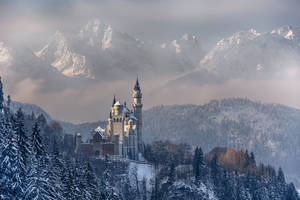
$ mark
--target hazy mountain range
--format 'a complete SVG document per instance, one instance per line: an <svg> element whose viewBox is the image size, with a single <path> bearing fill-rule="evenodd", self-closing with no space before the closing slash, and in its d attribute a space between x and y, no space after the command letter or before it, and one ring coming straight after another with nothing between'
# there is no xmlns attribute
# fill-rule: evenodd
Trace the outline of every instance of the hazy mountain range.
<svg viewBox="0 0 300 200"><path fill-rule="evenodd" d="M89 22L76 33L71 35L67 35L57 30L54 35L50 38L40 50L34 51L27 49L15 49L14 46L6 43L0 43L0 64L7 67L9 66L18 69L22 67L27 69L28 71L37 70L42 67L46 70L52 70L52 77L56 71L63 76L69 78L74 78L83 77L88 79L101 80L121 79L131 77L140 74L144 77L153 75L158 72L162 75L165 74L179 74L191 70L200 60L205 55L196 37L186 33L182 38L161 44L156 44L140 40L124 32L114 29L111 25L103 24L100 20L96 19ZM27 64L32 66L26 66Z"/></svg>
<svg viewBox="0 0 300 200"><path fill-rule="evenodd" d="M253 29L247 31L237 32L228 38L220 40L212 50L204 57L193 71L178 78L171 82L172 84L176 83L181 84L185 82L196 84L204 84L220 82L224 82L231 79L252 79L256 80L287 79L293 79L297 78L297 71L299 70L300 58L300 29L294 29L290 26L283 26L270 32L260 33Z"/></svg>
<svg viewBox="0 0 300 200"><path fill-rule="evenodd" d="M162 44L158 44L148 41L144 41L124 32L115 29L110 25L96 19L90 21L77 32L71 35L57 31L40 49L33 51L27 48L16 47L5 42L0 42L0 64L5 67L9 67L17 71L24 67L23 72L32 76L42 70L50 74L51 78L61 79L82 78L106 81L118 79L126 79L139 74L145 79L155 75L171 77L181 84L182 80L195 81L204 84L211 82L218 82L236 78L257 79L274 78L287 78L282 75L282 71L287 73L299 64L300 40L300 29L295 29L289 26L284 26L267 33L260 33L253 29L236 33L218 42L214 48L206 54L196 36L185 34L181 38L168 41Z"/></svg>
<svg viewBox="0 0 300 200"><path fill-rule="evenodd" d="M8 41L0 42L0 63L3 79L8 81L8 92L17 100L35 103L47 108L57 118L78 122L96 120L105 117L100 112L104 113L107 108L103 106L97 110L93 109L100 100L106 106L115 92L123 99L137 75L142 78L143 86L143 91L149 95L145 100L149 108L155 105L163 104L207 102L212 99L230 97L249 96L235 91L230 85L228 90L231 95L206 94L210 89L200 87L207 86L219 87L232 80L248 80L252 81L261 80L297 80L300 75L300 38L300 29L289 26L284 26L268 32L261 33L253 29L238 32L227 38L220 40L210 51L203 49L201 42L204 38L190 34L185 34L181 37L160 43L143 40L115 28L95 18L71 34L57 31L46 41L42 41L40 48L31 48L19 46ZM266 100L261 90L249 97L270 102L277 102L295 106L298 105L283 98L272 101L277 94L269 93L269 99ZM190 92L186 88L192 85L194 90L188 98L182 98ZM56 101L49 101L50 96L56 96ZM26 90L20 88L26 83ZM82 113L79 118L75 113ZM247 90L246 85L242 91ZM56 109L58 103L61 107ZM279 93L288 89L284 88ZM72 101L75 97L78 101ZM28 93L32 94L30 99ZM179 92L182 96L178 97Z"/></svg>

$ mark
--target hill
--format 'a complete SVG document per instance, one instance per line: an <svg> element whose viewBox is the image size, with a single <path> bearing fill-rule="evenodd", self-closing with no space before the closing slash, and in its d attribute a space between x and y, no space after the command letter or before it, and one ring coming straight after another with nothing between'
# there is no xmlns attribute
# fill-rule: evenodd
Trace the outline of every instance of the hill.
<svg viewBox="0 0 300 200"><path fill-rule="evenodd" d="M257 160L273 164L277 167L282 166L285 170L290 178L295 178L300 176L298 172L300 160L299 161L300 154L298 146L300 141L300 111L295 109L280 105L272 104L264 104L246 99L225 99L220 101L215 100L203 105L188 105L158 106L144 112L143 119L143 131L144 141L149 142L156 140L170 140L171 142L180 143L184 142L196 146L201 146L206 153L217 146L230 147L237 149L247 149L254 152L257 156Z"/></svg>

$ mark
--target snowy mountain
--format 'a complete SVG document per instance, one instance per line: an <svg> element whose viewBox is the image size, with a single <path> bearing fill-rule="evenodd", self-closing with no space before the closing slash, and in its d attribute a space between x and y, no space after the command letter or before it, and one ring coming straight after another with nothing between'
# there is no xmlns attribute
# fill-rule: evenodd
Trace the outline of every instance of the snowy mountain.
<svg viewBox="0 0 300 200"><path fill-rule="evenodd" d="M6 67L10 65L11 65L12 58L12 54L11 56L10 51L6 45L2 42L0 42L0 65Z"/></svg>
<svg viewBox="0 0 300 200"><path fill-rule="evenodd" d="M91 75L88 69L85 68L86 59L85 56L76 53L72 51L68 45L67 39L66 38L61 32L57 31L50 39L48 43L41 50L34 53L35 55L48 63L50 63L51 66L55 68L64 75L68 77L80 76L80 75L88 77L92 76Z"/></svg>
<svg viewBox="0 0 300 200"><path fill-rule="evenodd" d="M90 79L97 79L104 80L108 78L113 79L122 77L126 78L134 76L138 73L146 77L153 75L159 71L161 75L168 75L177 74L194 69L196 65L203 56L203 51L198 41L195 36L185 35L182 39L178 40L179 49L175 50L176 56L172 49L176 43L175 39L169 47L167 51L158 45L151 42L143 41L134 37L127 33L117 30L112 25L106 24L97 19L90 21L80 29L78 33L66 36L58 30L41 49L35 52L35 55L43 60L67 77L84 77Z"/></svg>
<svg viewBox="0 0 300 200"><path fill-rule="evenodd" d="M187 61L191 62L195 65L197 65L204 54L203 50L196 36L185 33L180 39L171 41L172 42L162 43L161 48L166 50L167 51L172 55L180 56Z"/></svg>
<svg viewBox="0 0 300 200"><path fill-rule="evenodd" d="M192 70L197 66L201 59L204 57L205 53L200 44L199 41L196 36L186 33L179 39L176 39L169 42L166 42L160 45L161 49L163 49L163 56L168 58L172 63L174 66L178 65L178 68L183 67ZM182 72L188 71L183 69Z"/></svg>
<svg viewBox="0 0 300 200"><path fill-rule="evenodd" d="M275 29L270 33L272 34L276 34L280 35L289 40L290 40L294 41L300 45L300 28L298 28L294 29L293 27L289 26L283 26L277 29Z"/></svg>
<svg viewBox="0 0 300 200"><path fill-rule="evenodd" d="M300 60L299 29L293 30L289 25L266 33L260 33L253 29L236 33L230 37L219 41L216 45L200 62L196 70L173 81L179 83L185 82L204 83L225 81L231 79L269 79L273 78L280 79L284 79L291 78L289 72L292 70L299 69Z"/></svg>
<svg viewBox="0 0 300 200"><path fill-rule="evenodd" d="M10 79L14 81L14 84L21 82L23 80L30 80L38 82L40 87L36 89L45 89L44 86L47 86L47 91L50 88L59 88L58 85L62 89L66 82L67 77L63 76L57 69L53 67L45 61L39 58L33 53L31 49L23 46L17 46L9 44L6 42L0 42L0 62L1 74L4 77L13 75L13 77L8 77L5 79Z"/></svg>

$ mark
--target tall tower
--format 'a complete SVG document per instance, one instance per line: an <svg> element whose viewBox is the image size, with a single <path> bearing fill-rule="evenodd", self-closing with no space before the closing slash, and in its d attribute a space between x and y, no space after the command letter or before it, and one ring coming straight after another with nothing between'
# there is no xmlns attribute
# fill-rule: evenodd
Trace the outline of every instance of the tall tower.
<svg viewBox="0 0 300 200"><path fill-rule="evenodd" d="M133 91L133 108L134 114L137 119L136 124L137 135L138 151L140 152L142 149L142 106L143 108L142 99L142 95L139 83L138 78L137 78Z"/></svg>

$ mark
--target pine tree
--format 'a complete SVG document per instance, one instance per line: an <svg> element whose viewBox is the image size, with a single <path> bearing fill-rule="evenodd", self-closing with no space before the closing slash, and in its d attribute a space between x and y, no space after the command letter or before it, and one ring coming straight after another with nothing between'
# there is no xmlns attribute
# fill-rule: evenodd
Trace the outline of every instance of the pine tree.
<svg viewBox="0 0 300 200"><path fill-rule="evenodd" d="M193 166L194 170L195 182L197 183L199 181L200 177L199 162L199 150L197 146L194 153Z"/></svg>
<svg viewBox="0 0 300 200"><path fill-rule="evenodd" d="M9 109L11 102L11 98L9 94L7 97L7 106Z"/></svg>
<svg viewBox="0 0 300 200"><path fill-rule="evenodd" d="M14 120L14 129L15 133L17 136L17 141L19 150L18 153L20 155L17 157L21 159L19 161L21 165L21 178L23 178L24 179L27 172L26 170L27 170L29 159L30 152L28 134L25 128L24 123L24 115L21 109L19 109L16 114Z"/></svg>
<svg viewBox="0 0 300 200"><path fill-rule="evenodd" d="M154 180L154 184L152 188L151 196L151 200L159 200L160 198L159 185L159 181L157 175L156 175Z"/></svg>
<svg viewBox="0 0 300 200"><path fill-rule="evenodd" d="M70 165L70 161L68 160L67 159L66 164L63 170L62 177L61 182L62 180L62 186L61 184L62 190L62 195L66 200L70 200L74 199L73 196L74 189L73 180L74 176L73 178Z"/></svg>
<svg viewBox="0 0 300 200"><path fill-rule="evenodd" d="M30 173L27 178L28 180L28 186L27 186L25 199L32 200L30 199L41 200L54 200L58 199L51 183L49 183L47 175L48 175L47 170L45 169L45 165L43 165L41 160L36 160L34 164L32 164L31 168Z"/></svg>
<svg viewBox="0 0 300 200"><path fill-rule="evenodd" d="M35 121L36 119L35 113L32 111L30 117L31 122L32 121Z"/></svg>
<svg viewBox="0 0 300 200"><path fill-rule="evenodd" d="M277 180L281 183L285 183L285 177L281 167L280 167L278 171Z"/></svg>
<svg viewBox="0 0 300 200"><path fill-rule="evenodd" d="M196 184L198 184L201 178L203 178L205 174L205 170L204 155L202 150L201 147L196 147L194 155L193 164L195 179Z"/></svg>
<svg viewBox="0 0 300 200"><path fill-rule="evenodd" d="M49 166L48 175L49 182L54 186L55 193L60 197L63 196L62 193L62 188L63 172L65 168L64 164L60 156L56 139L54 139L53 146L53 152L49 155L51 155L50 160L51 161Z"/></svg>
<svg viewBox="0 0 300 200"><path fill-rule="evenodd" d="M175 175L176 177L175 172L175 165L173 161L170 165L169 170L168 179L167 183L170 185L172 185L175 181L176 178Z"/></svg>
<svg viewBox="0 0 300 200"><path fill-rule="evenodd" d="M49 172L50 168L48 167L50 163L49 162L48 156L45 150L43 145L41 143L41 139L39 127L37 122L35 122L32 131L30 147L32 155L31 160L31 164L28 177L27 175L27 181L26 195L26 199L37 199L35 200L43 199L47 200L58 199L55 191L54 186L50 180L49 182L49 176L51 173Z"/></svg>
<svg viewBox="0 0 300 200"><path fill-rule="evenodd" d="M127 173L124 178L123 176L122 182L121 180L122 191L121 196L122 194L123 199L132 199L134 200L136 197L136 192L130 183L129 177Z"/></svg>
<svg viewBox="0 0 300 200"><path fill-rule="evenodd" d="M210 163L211 173L211 177L213 181L215 186L219 185L221 177L219 176L221 173L221 169L218 163L218 158L216 154L215 154L212 159Z"/></svg>
<svg viewBox="0 0 300 200"><path fill-rule="evenodd" d="M201 147L199 147L198 152L198 159L199 171L200 179L204 180L203 179L205 175L205 165L204 158L204 154Z"/></svg>
<svg viewBox="0 0 300 200"><path fill-rule="evenodd" d="M40 160L42 157L46 156L46 152L42 144L42 140L40 135L40 131L39 127L38 122L35 122L32 131L31 140L32 145L31 145L33 153L36 157L36 159Z"/></svg>
<svg viewBox="0 0 300 200"><path fill-rule="evenodd" d="M1 186L2 192L1 196L5 199L22 199L24 191L23 190L22 180L20 176L21 172L20 168L21 169L18 157L18 145L15 133L13 132L12 127L6 127L7 134L9 138L7 142L4 147L3 151L1 155L1 161L0 165L1 173Z"/></svg>
<svg viewBox="0 0 300 200"><path fill-rule="evenodd" d="M4 99L3 86L2 81L0 76L0 109L2 109L4 105Z"/></svg>
<svg viewBox="0 0 300 200"><path fill-rule="evenodd" d="M93 169L89 162L87 164L85 178L86 176L86 185L89 195L90 193L90 197L89 199L95 199L99 198L98 183L97 179L93 171ZM87 199L89 198L85 198Z"/></svg>
<svg viewBox="0 0 300 200"><path fill-rule="evenodd" d="M147 179L145 178L143 178L142 183L142 195L141 196L142 200L147 200Z"/></svg>

